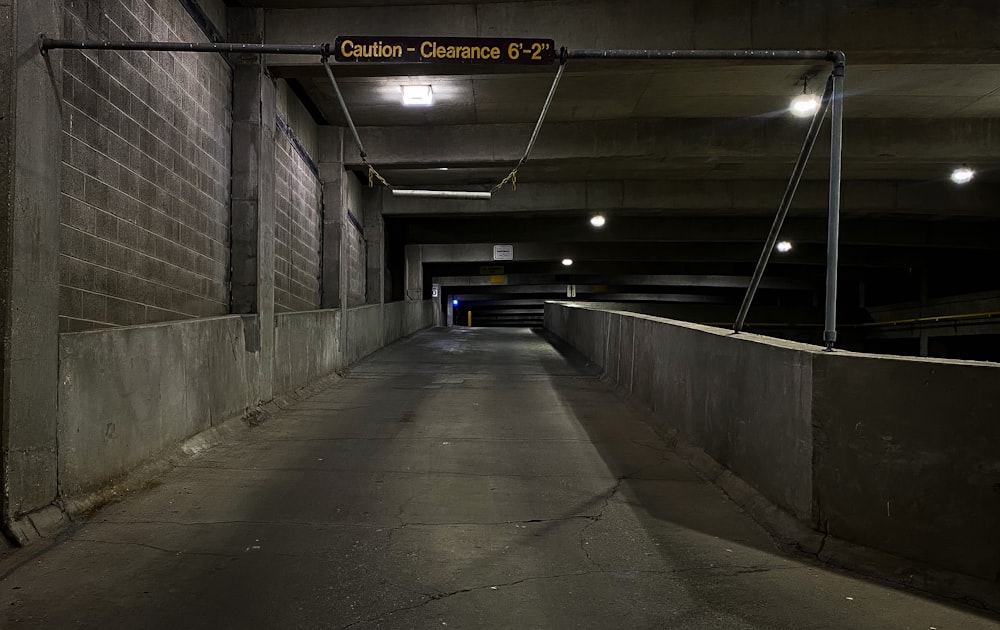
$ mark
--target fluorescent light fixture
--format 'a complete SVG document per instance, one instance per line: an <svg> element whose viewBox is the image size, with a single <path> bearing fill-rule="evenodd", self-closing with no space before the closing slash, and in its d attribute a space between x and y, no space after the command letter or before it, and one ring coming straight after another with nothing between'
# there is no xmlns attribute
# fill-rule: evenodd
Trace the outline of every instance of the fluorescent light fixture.
<svg viewBox="0 0 1000 630"><path fill-rule="evenodd" d="M393 196L404 197L434 198L441 199L458 199L491 200L492 192L468 191L423 190L415 189L392 189Z"/></svg>
<svg viewBox="0 0 1000 630"><path fill-rule="evenodd" d="M431 85L402 85L402 104L408 106L430 106L433 102L433 91Z"/></svg>
<svg viewBox="0 0 1000 630"><path fill-rule="evenodd" d="M956 184L965 184L970 182L975 177L975 171L966 166L962 166L954 170L949 178Z"/></svg>
<svg viewBox="0 0 1000 630"><path fill-rule="evenodd" d="M565 258L561 261L563 266L568 266L566 267L573 265L574 261L570 258Z"/></svg>
<svg viewBox="0 0 1000 630"><path fill-rule="evenodd" d="M605 216L599 214L593 216L590 220L591 225L595 227L603 227L606 222Z"/></svg>
<svg viewBox="0 0 1000 630"><path fill-rule="evenodd" d="M782 253L786 253L792 250L793 247L791 242L787 241L781 241L776 244L776 248L778 252Z"/></svg>
<svg viewBox="0 0 1000 630"><path fill-rule="evenodd" d="M791 102L789 109L794 116L798 117L806 117L813 116L819 108L820 100L815 95L803 93L795 97Z"/></svg>

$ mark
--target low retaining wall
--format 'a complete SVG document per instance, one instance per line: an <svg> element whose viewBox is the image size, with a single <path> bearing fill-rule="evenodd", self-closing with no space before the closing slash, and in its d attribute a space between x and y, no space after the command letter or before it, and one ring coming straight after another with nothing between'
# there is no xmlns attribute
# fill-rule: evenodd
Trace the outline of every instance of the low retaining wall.
<svg viewBox="0 0 1000 630"><path fill-rule="evenodd" d="M272 383L268 383L261 353L248 351L242 316L188 320L154 325L60 334L58 458L60 495L64 500L95 492L114 483L139 466L154 459L194 435L268 401L268 391L276 395L302 387L352 363L391 342L434 324L434 306L432 301L367 306L347 311L347 353L340 348L342 313L339 309L276 314Z"/></svg>
<svg viewBox="0 0 1000 630"><path fill-rule="evenodd" d="M546 327L604 368L605 376L718 461L775 503L812 527L842 539L992 582L1000 575L1000 450L1000 365L995 364L822 352L821 348L642 315L608 311L589 305L550 303L546 305Z"/></svg>
<svg viewBox="0 0 1000 630"><path fill-rule="evenodd" d="M341 310L318 310L275 314L275 351L274 390L275 394L298 389L345 366L338 332L341 325Z"/></svg>
<svg viewBox="0 0 1000 630"><path fill-rule="evenodd" d="M96 490L185 439L261 402L259 354L245 351L244 323L240 315L154 325L60 334L59 447L60 494L65 497Z"/></svg>
<svg viewBox="0 0 1000 630"><path fill-rule="evenodd" d="M349 332L345 344L347 364L352 364L377 350L419 330L435 324L435 305L433 301L390 302L381 307L377 305L354 308L347 311L347 328Z"/></svg>

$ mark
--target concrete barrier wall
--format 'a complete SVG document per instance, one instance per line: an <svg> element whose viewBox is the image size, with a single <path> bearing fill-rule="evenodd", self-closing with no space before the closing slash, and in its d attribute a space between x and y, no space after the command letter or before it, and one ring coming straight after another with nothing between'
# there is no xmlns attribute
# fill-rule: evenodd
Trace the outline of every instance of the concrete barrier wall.
<svg viewBox="0 0 1000 630"><path fill-rule="evenodd" d="M346 317L347 327L347 333L345 341L345 359L348 364L352 364L382 347L383 334L382 327L383 310L390 305L371 305L348 309Z"/></svg>
<svg viewBox="0 0 1000 630"><path fill-rule="evenodd" d="M1000 364L884 357L836 353L823 355L815 364L813 416L816 457L814 476L817 521L839 537L995 582L1000 578Z"/></svg>
<svg viewBox="0 0 1000 630"><path fill-rule="evenodd" d="M60 495L71 496L98 489L188 437L260 403L260 376L259 355L245 351L244 325L242 317L234 316L151 325L60 335L59 446Z"/></svg>
<svg viewBox="0 0 1000 630"><path fill-rule="evenodd" d="M605 376L636 400L656 412L665 426L674 427L769 499L809 525L841 539L993 582L1000 571L1000 449L1000 365L994 364L822 352L820 348L675 321L584 306L552 303L546 305L546 327L604 368Z"/></svg>
<svg viewBox="0 0 1000 630"><path fill-rule="evenodd" d="M77 497L113 484L133 469L157 457L192 436L267 401L263 399L261 353L248 352L242 316L228 316L60 335L58 437L58 460L61 497ZM349 364L406 335L433 324L433 301L361 307L347 311L347 352L340 348L341 311L325 310L275 315L274 395L300 388Z"/></svg>
<svg viewBox="0 0 1000 630"><path fill-rule="evenodd" d="M383 347L401 338L433 325L435 321L434 313L435 305L432 300L426 301L403 301L348 309L347 316L348 333L345 345L348 364L353 363Z"/></svg>
<svg viewBox="0 0 1000 630"><path fill-rule="evenodd" d="M800 351L806 346L785 342L780 345L737 340L714 328L665 324L670 321L642 315L546 304L546 327L604 368L605 375L636 400L656 412L666 425L681 431L714 458L786 510L807 521L811 516L812 448L809 407L810 357Z"/></svg>
<svg viewBox="0 0 1000 630"><path fill-rule="evenodd" d="M275 314L275 348L274 393L282 393L302 387L343 367L344 359L340 343L341 310L317 310Z"/></svg>

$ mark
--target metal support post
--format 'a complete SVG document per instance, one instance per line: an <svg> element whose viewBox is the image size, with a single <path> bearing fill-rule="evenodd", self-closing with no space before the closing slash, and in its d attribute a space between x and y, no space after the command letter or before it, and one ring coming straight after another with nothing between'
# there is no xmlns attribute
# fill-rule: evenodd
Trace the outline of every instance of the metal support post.
<svg viewBox="0 0 1000 630"><path fill-rule="evenodd" d="M828 351L832 351L837 339L837 299L839 243L839 229L841 197L843 128L843 111L844 81L846 61L845 56L842 52L838 52L832 77L833 88L832 103L830 175L827 255L827 273L824 336L824 340Z"/></svg>
<svg viewBox="0 0 1000 630"><path fill-rule="evenodd" d="M742 331L753 299L762 279L766 266L769 261L784 222L820 131L823 121L830 106L833 89L833 75L828 80L819 106L813 117L797 161L760 256L743 301L733 328L737 334Z"/></svg>

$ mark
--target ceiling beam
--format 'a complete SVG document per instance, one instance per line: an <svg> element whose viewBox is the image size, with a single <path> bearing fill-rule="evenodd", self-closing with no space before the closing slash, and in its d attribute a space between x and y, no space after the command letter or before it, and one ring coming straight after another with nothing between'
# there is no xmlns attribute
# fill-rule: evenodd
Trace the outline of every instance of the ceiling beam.
<svg viewBox="0 0 1000 630"><path fill-rule="evenodd" d="M995 26L1000 20L998 4L979 0L948 0L914 10L910 2L884 2L873 8L870 3L847 0L790 3L784 0L714 0L707 6L701 1L623 0L613 3L596 0L559 0L548 2L493 2L391 6L358 6L318 9L270 9L265 12L267 43L332 42L339 35L388 33L387 23L392 23L392 35L425 36L467 36L547 37L568 48L651 48L840 49L849 51L849 62L919 63L932 55L939 61L981 63L1000 60L1000 53ZM316 63L313 57L295 57L281 63ZM288 6L275 0L265 0L256 4L275 7ZM886 50L886 33L892 33L892 50ZM718 15L730 16L720 23Z"/></svg>
<svg viewBox="0 0 1000 630"><path fill-rule="evenodd" d="M709 177L719 164L770 162L786 167L789 174L805 135L805 125L785 117L770 118L609 120L545 123L526 169L544 169L551 166L573 167L572 161L587 158L578 175L581 179L596 162L605 161L610 168L620 159L638 166ZM854 179L879 165L957 163L982 161L991 164L997 159L994 138L1000 137L1000 119L852 119L845 121L844 161L849 171L855 165ZM424 126L360 127L359 132L371 162L382 169L478 166L512 166L521 156L534 126L519 123ZM814 175L822 175L829 144L828 134L822 133L811 159ZM356 169L366 168L355 147L344 149L345 166ZM940 178L945 179L950 171L941 171Z"/></svg>
<svg viewBox="0 0 1000 630"><path fill-rule="evenodd" d="M706 263L754 262L758 259L762 244L742 243L669 243L532 242L528 243L503 243L513 245L514 263L493 261L493 245L488 243L440 244L405 245L405 259L425 265L441 263L513 264L532 262L550 264L553 271L559 270L568 273L581 266L615 262L652 263L677 262ZM992 268L996 262L996 250L975 250L931 249L916 247L855 246L843 245L840 252L840 267L883 267L887 268L936 267L979 269ZM826 266L826 247L819 243L797 246L790 254L772 258L771 265L785 265ZM560 266L560 260L570 256L576 263L569 269ZM441 268L436 268L437 275L463 275Z"/></svg>
<svg viewBox="0 0 1000 630"><path fill-rule="evenodd" d="M516 189L507 189L495 194L489 202L474 201L402 198L384 194L385 188L378 188L374 194L380 195L383 215L389 217L465 216L479 218L508 214L536 215L566 213L603 212L609 215L652 213L694 217L736 215L759 215L773 218L786 184L782 181L760 181L706 180L674 181L625 180L620 181L539 182L519 183ZM842 211L845 216L887 214L939 216L946 209L949 217L1000 217L1000 185L980 182L961 188L948 182L848 181L842 185ZM793 216L826 216L828 204L828 183L821 181L804 181L800 185L792 207Z"/></svg>
<svg viewBox="0 0 1000 630"><path fill-rule="evenodd" d="M612 277L593 275L574 275L572 281L579 285L599 285L679 287L730 288L745 289L749 284L749 276L693 275L651 275L619 275ZM509 286L538 286L557 285L565 288L565 282L557 282L557 274L509 274L504 277L504 282ZM432 281L443 286L497 286L490 275L477 276L435 276ZM810 290L815 288L814 283L801 280L781 278L764 278L759 287L767 289Z"/></svg>

